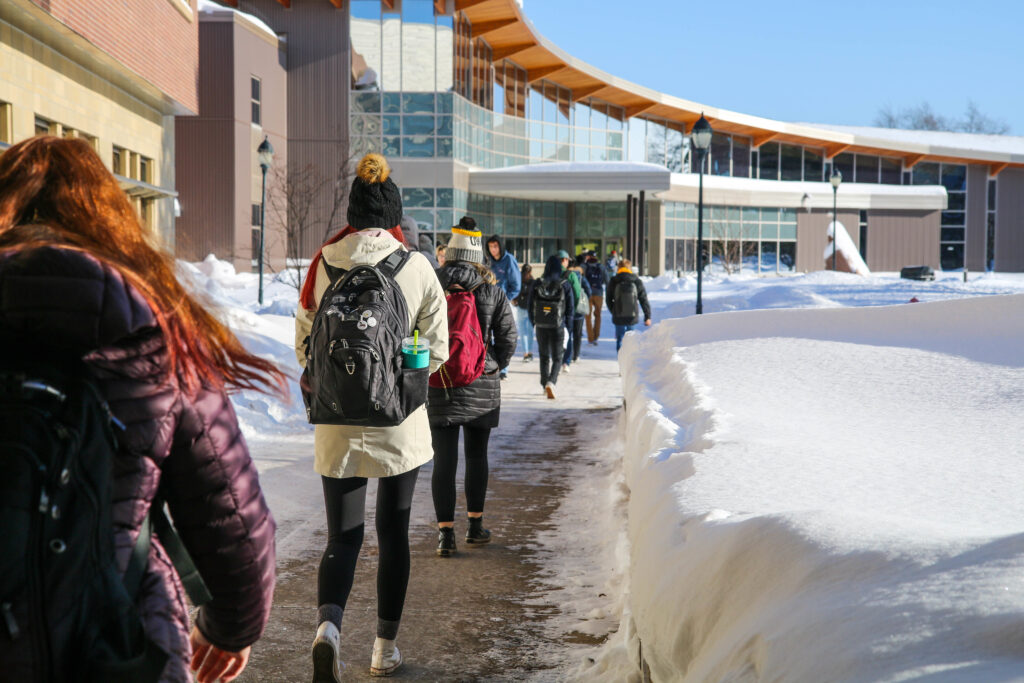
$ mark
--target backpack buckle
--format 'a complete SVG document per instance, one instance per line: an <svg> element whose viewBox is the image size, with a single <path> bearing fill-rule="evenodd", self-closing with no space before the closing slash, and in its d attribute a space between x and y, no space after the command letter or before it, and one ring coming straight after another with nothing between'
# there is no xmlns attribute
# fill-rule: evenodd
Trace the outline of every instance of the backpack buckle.
<svg viewBox="0 0 1024 683"><path fill-rule="evenodd" d="M345 362L345 368L350 375L354 374L356 364L352 360Z"/></svg>

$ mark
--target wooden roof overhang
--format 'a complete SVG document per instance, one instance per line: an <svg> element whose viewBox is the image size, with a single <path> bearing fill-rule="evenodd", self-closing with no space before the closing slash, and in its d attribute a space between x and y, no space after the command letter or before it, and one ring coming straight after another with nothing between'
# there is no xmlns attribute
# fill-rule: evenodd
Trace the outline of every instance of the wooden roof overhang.
<svg viewBox="0 0 1024 683"><path fill-rule="evenodd" d="M627 116L655 117L669 121L688 134L703 113L715 131L749 136L755 148L771 141L822 148L828 160L843 152L854 152L903 159L908 168L923 160L988 165L993 175L1010 166L1024 168L1024 162L1007 162L1004 155L980 152L970 156L941 156L930 153L928 146L919 143L859 138L850 133L772 120L707 106L666 95L615 77L570 56L539 34L524 15L516 0L455 0L455 10L464 12L471 24L473 36L484 38L491 47L493 61L497 62L507 58L524 68L530 81L546 79L570 90L574 101L592 97L623 107Z"/></svg>

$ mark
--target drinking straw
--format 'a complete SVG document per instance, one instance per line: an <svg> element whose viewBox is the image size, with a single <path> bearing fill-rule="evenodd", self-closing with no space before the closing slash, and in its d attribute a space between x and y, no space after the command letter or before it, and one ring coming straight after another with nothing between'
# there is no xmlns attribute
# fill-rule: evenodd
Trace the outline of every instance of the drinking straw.
<svg viewBox="0 0 1024 683"><path fill-rule="evenodd" d="M418 353L418 329L414 329L414 348L413 346L414 353Z"/></svg>

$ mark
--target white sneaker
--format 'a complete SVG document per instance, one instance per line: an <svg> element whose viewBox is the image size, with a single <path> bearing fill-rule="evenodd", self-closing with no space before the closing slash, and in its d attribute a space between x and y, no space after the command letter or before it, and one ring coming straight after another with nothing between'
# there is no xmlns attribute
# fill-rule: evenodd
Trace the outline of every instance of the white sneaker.
<svg viewBox="0 0 1024 683"><path fill-rule="evenodd" d="M545 391L547 398L552 400L556 398L555 393L555 385L549 382L545 386Z"/></svg>
<svg viewBox="0 0 1024 683"><path fill-rule="evenodd" d="M562 368L562 372L568 374L570 373L570 366L567 364L563 364Z"/></svg>
<svg viewBox="0 0 1024 683"><path fill-rule="evenodd" d="M313 683L342 683L342 677L345 666L339 657L340 635L338 628L331 622L324 622L319 625L312 647L313 671Z"/></svg>
<svg viewBox="0 0 1024 683"><path fill-rule="evenodd" d="M402 662L402 656L394 641L376 637L374 644L371 657L370 676L383 677L389 676L401 666Z"/></svg>

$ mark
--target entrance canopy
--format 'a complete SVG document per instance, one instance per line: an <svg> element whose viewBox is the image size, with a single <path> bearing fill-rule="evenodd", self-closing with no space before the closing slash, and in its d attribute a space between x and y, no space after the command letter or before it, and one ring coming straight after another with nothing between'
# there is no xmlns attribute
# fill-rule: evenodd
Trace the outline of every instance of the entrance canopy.
<svg viewBox="0 0 1024 683"><path fill-rule="evenodd" d="M623 201L625 194L641 191L658 192L671 189L671 173L666 167L648 163L626 162L557 162L515 166L499 169L470 171L469 191L480 194L546 201Z"/></svg>

